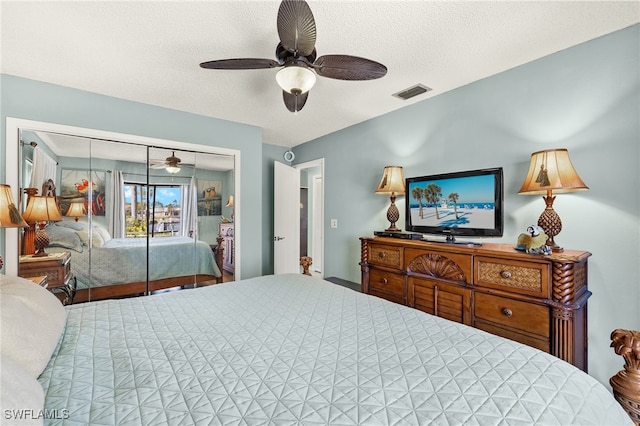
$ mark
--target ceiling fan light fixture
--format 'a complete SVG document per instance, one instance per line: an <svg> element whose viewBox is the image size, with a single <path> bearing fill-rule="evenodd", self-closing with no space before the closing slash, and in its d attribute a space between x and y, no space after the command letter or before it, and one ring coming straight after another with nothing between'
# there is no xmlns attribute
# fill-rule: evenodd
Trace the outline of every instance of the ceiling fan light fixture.
<svg viewBox="0 0 640 426"><path fill-rule="evenodd" d="M164 168L166 169L168 173L175 174L179 172L180 172L181 168L177 165L168 165Z"/></svg>
<svg viewBox="0 0 640 426"><path fill-rule="evenodd" d="M312 88L316 81L316 76L313 71L306 67L295 65L283 67L276 75L276 80L279 86L285 91L289 93L294 93L298 90L298 93L306 93Z"/></svg>

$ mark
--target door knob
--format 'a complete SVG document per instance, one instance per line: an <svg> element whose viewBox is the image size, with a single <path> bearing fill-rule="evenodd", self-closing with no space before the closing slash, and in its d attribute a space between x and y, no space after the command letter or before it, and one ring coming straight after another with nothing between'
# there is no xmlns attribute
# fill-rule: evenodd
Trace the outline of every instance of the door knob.
<svg viewBox="0 0 640 426"><path fill-rule="evenodd" d="M274 241L279 241L284 239L286 237L274 236Z"/></svg>

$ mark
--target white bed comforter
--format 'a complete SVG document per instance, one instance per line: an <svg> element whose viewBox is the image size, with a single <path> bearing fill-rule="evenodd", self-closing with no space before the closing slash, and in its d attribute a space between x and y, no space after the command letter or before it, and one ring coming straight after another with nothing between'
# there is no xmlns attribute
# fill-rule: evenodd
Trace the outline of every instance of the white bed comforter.
<svg viewBox="0 0 640 426"><path fill-rule="evenodd" d="M64 334L40 380L46 392L45 409L67 411L70 418L55 423L105 425L276 424L384 425L603 424L628 424L630 420L601 383L559 359L523 345L317 279L301 275L279 275L142 298L87 303L68 307L68 319Z"/></svg>

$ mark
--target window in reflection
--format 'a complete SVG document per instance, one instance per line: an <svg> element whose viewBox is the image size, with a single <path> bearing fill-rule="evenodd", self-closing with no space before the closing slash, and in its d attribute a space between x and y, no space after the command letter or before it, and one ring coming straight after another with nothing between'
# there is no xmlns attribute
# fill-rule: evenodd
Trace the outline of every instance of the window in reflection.
<svg viewBox="0 0 640 426"><path fill-rule="evenodd" d="M146 237L147 233L152 237L159 237L180 235L182 227L182 214L183 208L181 204L183 188L178 185L149 185L133 183L124 183L124 208L127 238L135 238ZM149 211L149 218L146 217ZM146 227L149 222L149 228Z"/></svg>

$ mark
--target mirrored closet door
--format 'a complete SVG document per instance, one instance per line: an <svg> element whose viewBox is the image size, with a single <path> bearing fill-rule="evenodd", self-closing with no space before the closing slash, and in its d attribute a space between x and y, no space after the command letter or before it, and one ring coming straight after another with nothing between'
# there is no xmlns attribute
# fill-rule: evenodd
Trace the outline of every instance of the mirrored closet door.
<svg viewBox="0 0 640 426"><path fill-rule="evenodd" d="M235 159L233 155L201 152L196 149L172 148L95 138L20 128L20 166L19 173L22 211L27 212L35 201L49 197L56 203L58 217L31 217L32 228L19 236L19 274L25 276L40 273L56 278L52 284L61 287L60 293L74 302L136 296L233 280L235 252L234 240ZM44 256L37 253L43 231L48 237Z"/></svg>

